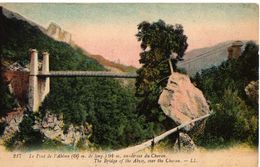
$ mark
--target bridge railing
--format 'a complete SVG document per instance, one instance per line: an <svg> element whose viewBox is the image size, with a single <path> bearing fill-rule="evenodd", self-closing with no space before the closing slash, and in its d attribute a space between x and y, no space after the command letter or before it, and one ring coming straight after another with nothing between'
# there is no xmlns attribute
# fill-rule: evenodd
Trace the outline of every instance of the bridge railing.
<svg viewBox="0 0 260 167"><path fill-rule="evenodd" d="M38 76L41 77L102 77L119 78L136 78L137 76L137 74L135 73L116 73L105 71L48 71L50 72L46 73L39 72Z"/></svg>
<svg viewBox="0 0 260 167"><path fill-rule="evenodd" d="M173 133L178 131L188 125L193 123L204 119L210 116L212 114L207 114L205 115L200 117L192 120L183 124L180 125L158 136L143 143L135 146L123 149L114 152L112 152L116 154L129 153L129 154L138 152L148 147L152 146L152 144L156 144L157 143L166 137Z"/></svg>

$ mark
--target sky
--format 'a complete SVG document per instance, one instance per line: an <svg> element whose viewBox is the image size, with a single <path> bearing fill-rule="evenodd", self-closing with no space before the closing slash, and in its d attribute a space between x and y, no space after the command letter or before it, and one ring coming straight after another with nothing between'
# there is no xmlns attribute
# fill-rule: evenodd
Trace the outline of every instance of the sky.
<svg viewBox="0 0 260 167"><path fill-rule="evenodd" d="M119 61L123 64L132 65L139 67L139 53L141 52L140 45L135 36L137 32L137 25L143 21L155 22L160 19L164 20L167 24L182 24L184 28L184 34L188 36L188 42L189 46L187 51L198 48L210 46L229 40L254 40L258 41L259 33L259 6L255 4L238 3L234 4L227 3L195 4L167 3L151 3L147 4L143 3L96 3L66 4L44 3L38 4L22 3L0 3L0 5L5 7L10 10L14 11L35 22L47 28L50 23L53 22L59 25L65 30L72 34L72 40L90 53L101 55L106 58L113 61Z"/></svg>

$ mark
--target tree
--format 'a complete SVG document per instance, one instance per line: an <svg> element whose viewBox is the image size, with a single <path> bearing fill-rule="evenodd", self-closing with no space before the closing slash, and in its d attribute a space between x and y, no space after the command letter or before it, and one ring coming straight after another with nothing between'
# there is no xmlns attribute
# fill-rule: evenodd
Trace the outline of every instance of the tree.
<svg viewBox="0 0 260 167"><path fill-rule="evenodd" d="M160 88L164 88L167 82L166 78L170 75L169 60L173 65L173 70L177 71L176 65L178 61L182 60L184 53L188 46L187 41L187 37L184 33L182 25L176 24L175 26L167 24L162 20L151 23L145 21L141 22L138 26L138 33L136 34L137 38L141 43L140 48L141 46L142 51L140 54L140 58L139 62L143 65L137 72L138 76L136 82L136 95L143 98L139 104L138 109L143 111L141 112L146 115L150 121L161 121L165 119L165 117L162 113L158 112L159 107L157 103L160 92Z"/></svg>
<svg viewBox="0 0 260 167"><path fill-rule="evenodd" d="M245 49L240 57L239 56L237 67L240 74L239 73L239 77L242 76L243 76L245 81L246 81L244 85L246 85L251 81L253 81L258 80L259 74L259 54L258 56L259 47L255 42L251 41L250 41L246 43Z"/></svg>

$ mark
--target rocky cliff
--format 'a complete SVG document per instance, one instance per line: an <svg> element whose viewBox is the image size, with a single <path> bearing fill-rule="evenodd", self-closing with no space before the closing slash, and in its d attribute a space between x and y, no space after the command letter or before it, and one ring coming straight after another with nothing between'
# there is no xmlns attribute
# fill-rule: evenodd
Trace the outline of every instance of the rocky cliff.
<svg viewBox="0 0 260 167"><path fill-rule="evenodd" d="M54 23L50 23L50 24L46 30L45 29L46 34L58 41L64 42L70 44L72 44L72 35L68 32L64 30L58 25Z"/></svg>
<svg viewBox="0 0 260 167"><path fill-rule="evenodd" d="M15 134L15 133L19 132L19 124L22 122L24 114L25 108L20 107L16 107L18 108L15 108L11 111L4 117L3 116L0 120L0 125L5 125L5 126L1 135L0 134L0 139L5 142L11 139Z"/></svg>
<svg viewBox="0 0 260 167"><path fill-rule="evenodd" d="M89 138L92 133L92 126L87 123L83 124L85 125L78 126L71 124L69 126L67 130L64 130L64 125L63 117L62 115L58 115L52 114L47 112L45 116L42 120L38 120L36 121L34 126L32 127L36 130L39 130L43 135L49 139L55 140L59 141L64 144L71 144L76 145L80 140L89 139Z"/></svg>
<svg viewBox="0 0 260 167"><path fill-rule="evenodd" d="M1 78L3 78L5 83L7 84L10 92L17 100L18 104L21 106L25 106L27 103L27 99L29 80L29 72L23 71L12 71L8 70L10 71L4 71L2 74Z"/></svg>

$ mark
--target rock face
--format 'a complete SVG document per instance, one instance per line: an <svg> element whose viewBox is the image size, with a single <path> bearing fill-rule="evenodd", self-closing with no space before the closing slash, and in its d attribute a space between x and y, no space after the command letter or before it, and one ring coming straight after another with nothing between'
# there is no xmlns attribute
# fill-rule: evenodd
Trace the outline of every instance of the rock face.
<svg viewBox="0 0 260 167"><path fill-rule="evenodd" d="M245 88L246 95L250 98L253 102L258 103L258 93L259 85L259 81L251 81Z"/></svg>
<svg viewBox="0 0 260 167"><path fill-rule="evenodd" d="M1 138L4 141L6 141L13 137L16 132L19 132L19 124L22 122L23 118L23 113L25 110L24 108L18 107L19 108L14 108L13 111L9 112L6 117L2 117L0 121L1 124L5 124L6 125L2 135Z"/></svg>
<svg viewBox="0 0 260 167"><path fill-rule="evenodd" d="M12 64L7 68L7 69L11 71L22 71L29 72L30 71L28 67L24 67L17 62L16 62Z"/></svg>
<svg viewBox="0 0 260 167"><path fill-rule="evenodd" d="M69 144L75 146L82 139L88 141L92 133L92 126L87 123L86 122L84 125L78 126L70 124L65 133L64 130L64 126L63 117L62 115L58 115L47 113L43 119L39 119L35 121L33 128L41 133L48 139L55 140L67 145ZM7 141L13 137L16 133L17 132L19 132L19 124L22 122L24 114L25 109L23 108L18 108L13 111L14 112L9 112L7 116L0 119L0 124L5 125L4 131L3 132L0 137L1 141Z"/></svg>
<svg viewBox="0 0 260 167"><path fill-rule="evenodd" d="M69 44L73 43L72 42L72 37L70 33L62 29L61 27L54 23L51 23L47 29L46 32L48 35L56 40L68 43Z"/></svg>
<svg viewBox="0 0 260 167"><path fill-rule="evenodd" d="M36 124L32 127L36 130L39 130L44 136L50 139L59 141L64 144L71 144L75 145L82 139L84 139L90 137L91 133L92 130L90 125L88 124L83 125L79 126L70 125L66 133L64 131L64 127L63 116L61 115L57 115L49 113L47 113L43 119L44 120L40 120L36 121Z"/></svg>
<svg viewBox="0 0 260 167"><path fill-rule="evenodd" d="M189 151L187 152L194 151L196 148L196 146L192 139L187 134L180 132L179 134L180 144L180 148L181 150L179 151ZM179 145L178 140L177 140L174 145L174 150L179 150L179 147L178 149Z"/></svg>
<svg viewBox="0 0 260 167"><path fill-rule="evenodd" d="M188 76L183 74L178 73L174 73L169 77L168 82L166 88L165 88L160 96L158 103L159 103L164 113L168 116L178 125L182 124L209 113L210 111L209 107L206 100L201 91L192 84ZM194 126L194 124L191 124L185 127L186 132L187 131L191 130Z"/></svg>

